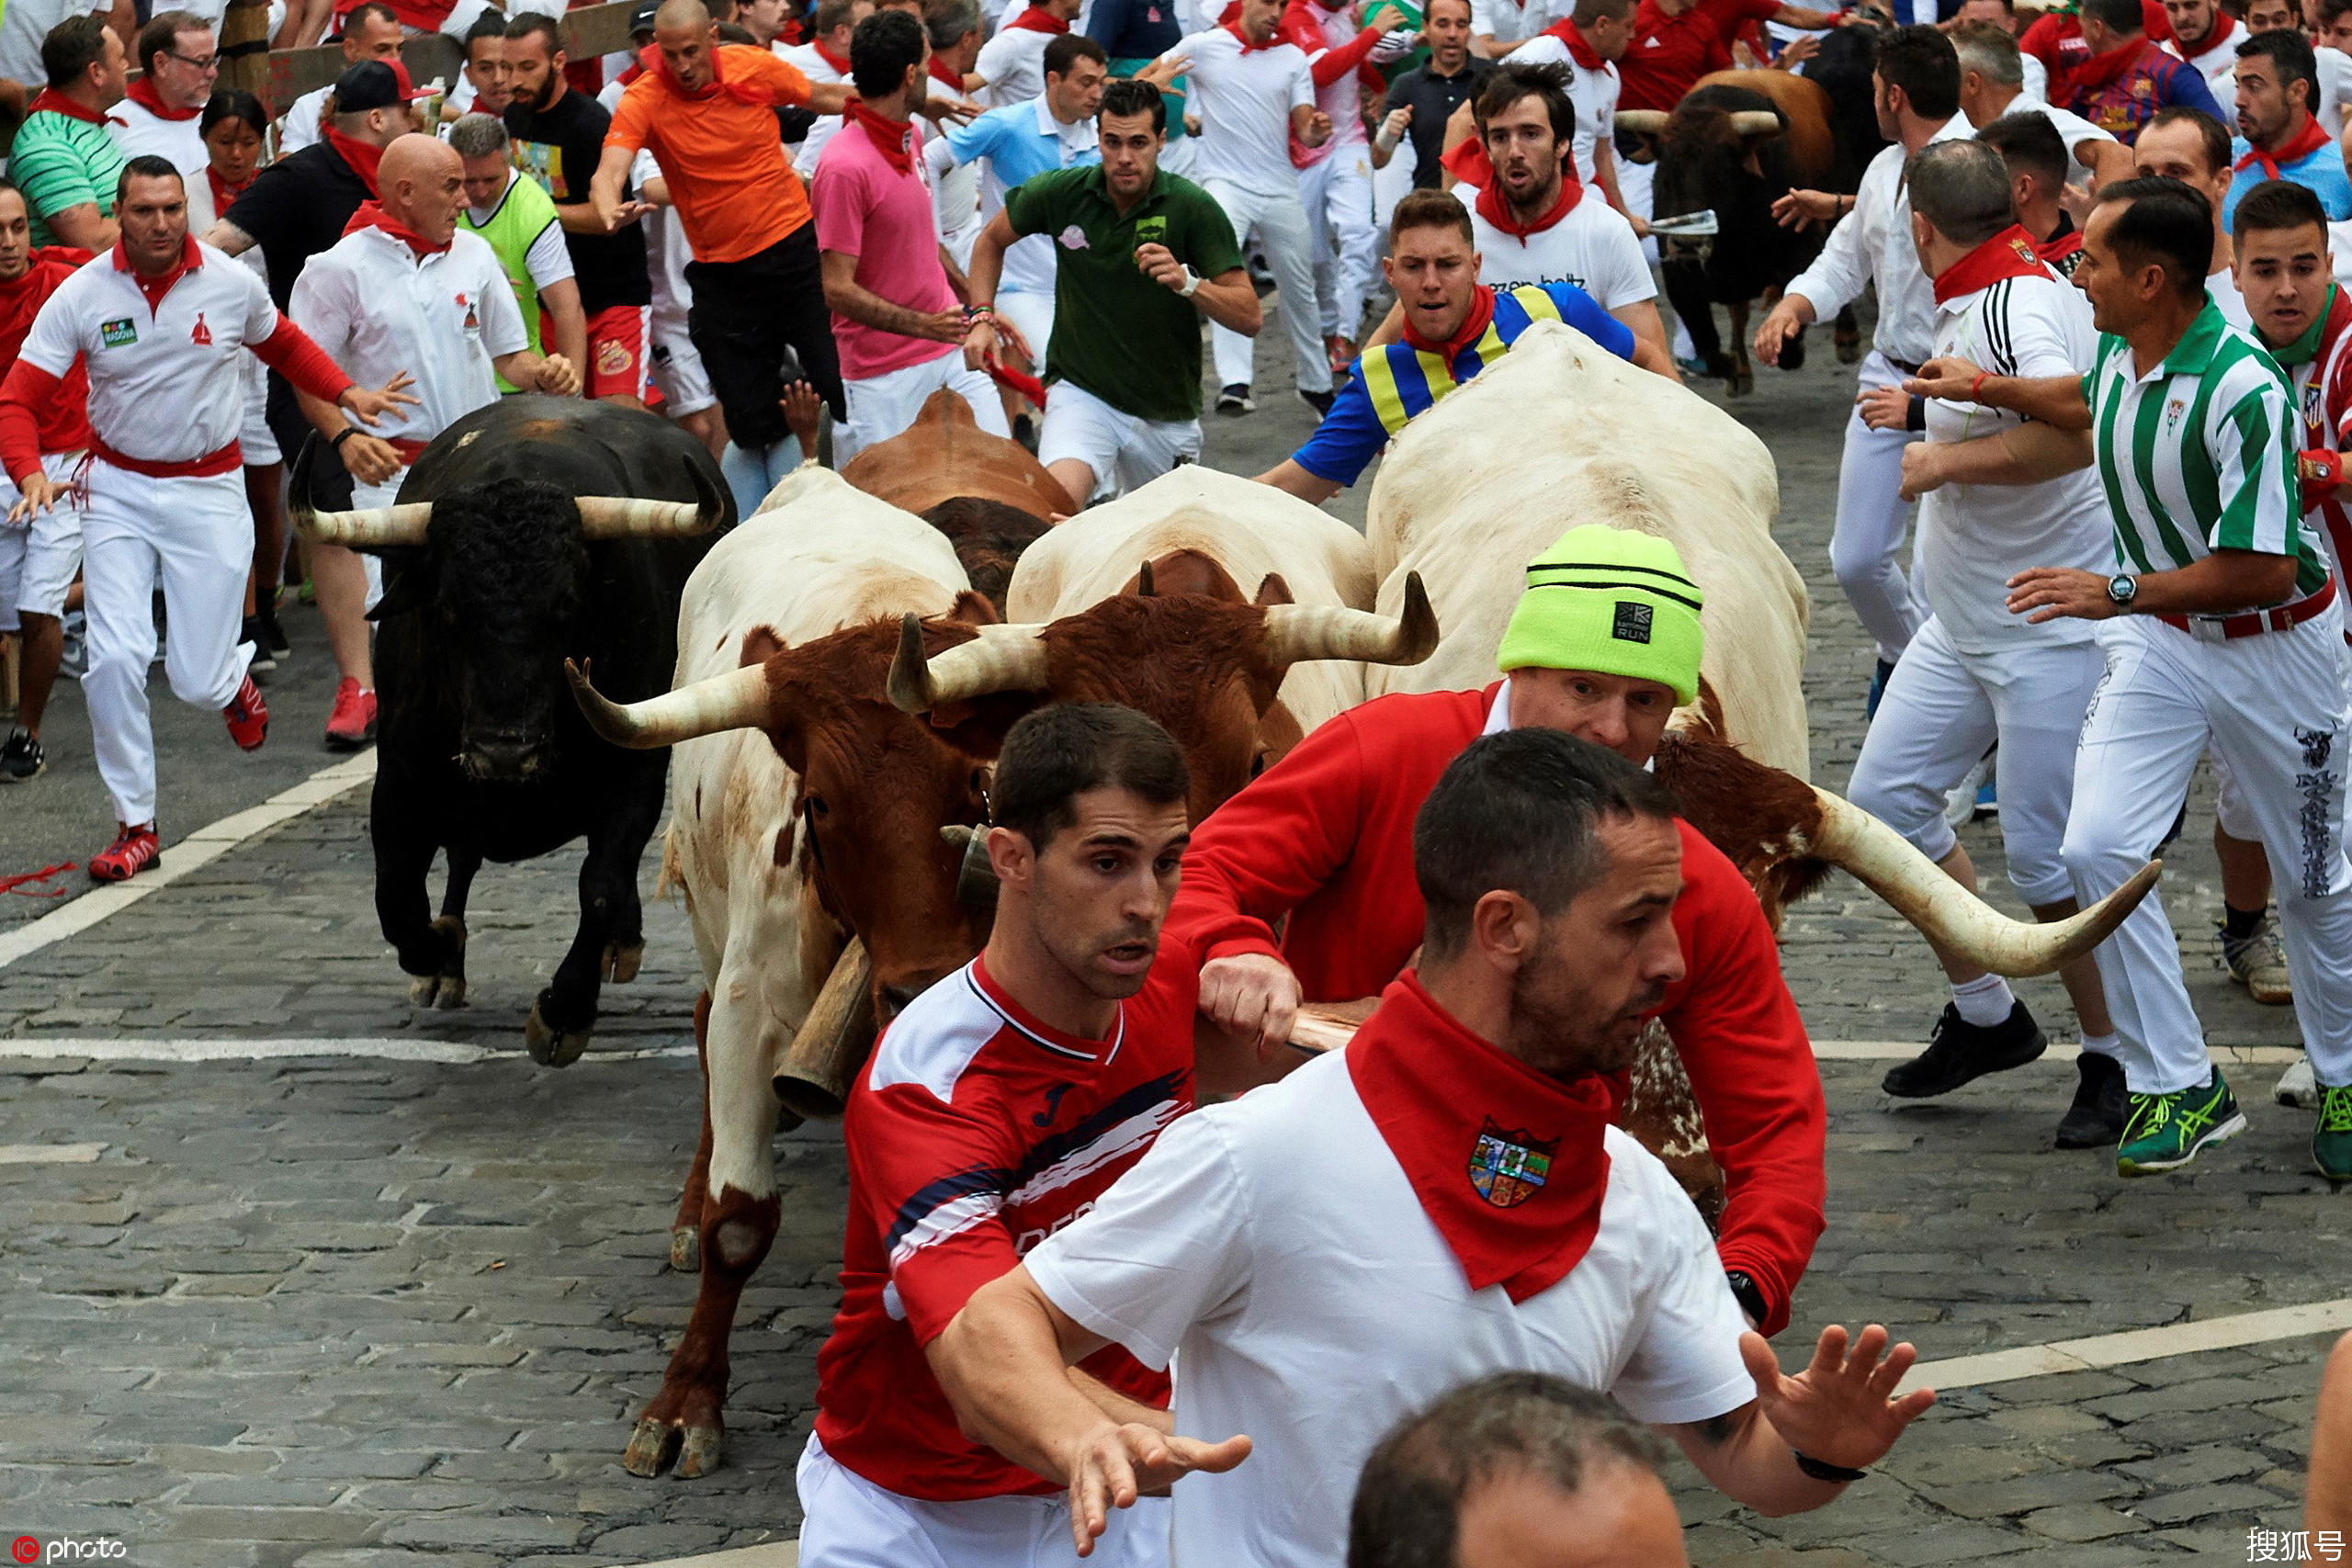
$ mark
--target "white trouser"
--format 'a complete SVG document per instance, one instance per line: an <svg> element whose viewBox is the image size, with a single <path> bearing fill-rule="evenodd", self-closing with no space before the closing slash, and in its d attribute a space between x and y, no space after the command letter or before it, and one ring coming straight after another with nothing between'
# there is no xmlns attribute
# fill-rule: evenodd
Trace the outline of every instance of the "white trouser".
<svg viewBox="0 0 2352 1568"><path fill-rule="evenodd" d="M356 509L389 507L397 503L398 494L409 469L405 466L383 484L371 486L354 482L354 505ZM368 589L364 608L372 612L381 600L383 592L383 562L379 556L371 552L358 552L365 570Z"/></svg>
<svg viewBox="0 0 2352 1568"><path fill-rule="evenodd" d="M2107 666L2085 722L2064 853L2078 896L2086 903L2110 891L2148 859L2177 818L2198 759L2209 744L2226 760L2263 841L2275 880L2283 942L2305 1047L2322 1084L2352 1084L2352 867L2344 850L2346 756L2352 709L2346 694L2352 653L2345 645L2340 604L2293 628L2222 642L2204 642L2148 616L2101 622ZM2206 1082L2211 1060L2182 975L2177 942L2157 895L2151 894L2096 954L2131 1087L2136 1092L2172 1092ZM2003 796L2007 811L2008 752L2003 751Z"/></svg>
<svg viewBox="0 0 2352 1568"><path fill-rule="evenodd" d="M1923 434L1899 429L1875 431L1864 423L1857 408L1847 420L1830 557L1834 573L1866 631L1873 637L1881 661L1896 661L1925 616L1897 559L1907 530L1909 505L1900 496L1902 449ZM1901 383L1903 375L1874 349L1863 360L1858 382L1861 391Z"/></svg>
<svg viewBox="0 0 2352 1568"><path fill-rule="evenodd" d="M2219 752L2209 750L2208 757L2215 786L2215 814L2217 825L2227 837L2250 842L2259 839L2259 829L2251 808L2226 761Z"/></svg>
<svg viewBox="0 0 2352 1568"><path fill-rule="evenodd" d="M678 420L717 406L717 400L699 354L691 342L684 311L666 312L657 309L650 319L649 355L652 378L662 393L668 416Z"/></svg>
<svg viewBox="0 0 2352 1568"><path fill-rule="evenodd" d="M2022 644L1993 653L1964 654L1933 615L1919 630L1891 679L1867 734L1847 790L1850 801L1893 827L1930 860L1942 861L1958 841L1944 814L1947 795L1998 739L2000 823L2010 882L2030 907L2058 903L2074 896L2062 849L2073 791L2076 744L2087 704L2105 663L2097 642Z"/></svg>
<svg viewBox="0 0 2352 1568"><path fill-rule="evenodd" d="M120 823L136 826L155 820L155 769L146 680L156 645L151 597L160 575L169 627L164 666L173 694L190 705L214 711L224 708L241 689L254 649L240 640L243 593L254 551L254 529L239 469L210 477L152 478L96 459L87 469L88 504L84 520L87 667L83 679L97 764Z"/></svg>
<svg viewBox="0 0 2352 1568"><path fill-rule="evenodd" d="M264 467L283 462L283 453L266 418L267 370L256 357L249 354L243 356L241 381L244 400L244 414L239 435L242 465L248 468Z"/></svg>
<svg viewBox="0 0 2352 1568"><path fill-rule="evenodd" d="M1047 466L1066 458L1084 462L1092 473L1096 492L1110 479L1119 494L1131 491L1170 470L1181 460L1198 461L1204 438L1199 420L1155 422L1124 412L1066 379L1051 387L1040 435L1038 457Z"/></svg>
<svg viewBox="0 0 2352 1568"><path fill-rule="evenodd" d="M1297 386L1318 393L1331 389L1331 378L1320 334L1320 311L1314 276L1312 238L1305 209L1295 189L1270 195L1245 189L1221 179L1210 178L1199 182L1225 211L1246 256L1253 233L1274 276L1279 292L1279 308L1295 349ZM1253 339L1219 324L1210 330L1218 384L1248 386L1254 380Z"/></svg>
<svg viewBox="0 0 2352 1568"><path fill-rule="evenodd" d="M929 396L942 389L952 389L970 406L980 430L1007 438L1011 432L992 380L985 371L966 368L960 349L952 348L925 362L861 380L844 379L848 419L834 433L834 464L842 467L864 447L893 437L911 427Z"/></svg>
<svg viewBox="0 0 2352 1568"><path fill-rule="evenodd" d="M1375 169L1373 174L1374 220L1376 244L1385 241L1385 231L1396 206L1411 189L1417 154L1408 138L1401 141L1386 165Z"/></svg>
<svg viewBox="0 0 2352 1568"><path fill-rule="evenodd" d="M941 1503L910 1499L886 1490L833 1461L812 1433L797 1465L796 1487L804 1516L798 1547L799 1568L1078 1568L1065 1495L1012 1496ZM1130 1509L1112 1509L1109 1527L1085 1562L1094 1568L1163 1568L1169 1560L1170 1500L1144 1497Z"/></svg>
<svg viewBox="0 0 2352 1568"><path fill-rule="evenodd" d="M1320 311L1318 324L1324 336L1343 335L1353 341L1362 335L1363 310L1376 280L1375 244L1372 207L1372 173L1368 147L1360 141L1339 149L1300 173L1300 197L1309 219L1312 255Z"/></svg>
<svg viewBox="0 0 2352 1568"><path fill-rule="evenodd" d="M62 618L69 591L82 562L81 513L71 499L71 490L46 512L34 514L22 524L7 523L5 513L17 503L20 495L12 482L0 475L0 633L20 630L19 612ZM53 481L67 486L82 455L75 453L44 455L43 469Z"/></svg>
<svg viewBox="0 0 2352 1568"><path fill-rule="evenodd" d="M1042 376L1056 313L1056 301L1053 293L1023 290L1001 290L995 299L994 309L1022 335L1034 356L1027 367L1033 375Z"/></svg>
<svg viewBox="0 0 2352 1568"><path fill-rule="evenodd" d="M976 209L967 220L942 236L942 243L956 261L958 267L967 272L978 238L986 226L986 220Z"/></svg>

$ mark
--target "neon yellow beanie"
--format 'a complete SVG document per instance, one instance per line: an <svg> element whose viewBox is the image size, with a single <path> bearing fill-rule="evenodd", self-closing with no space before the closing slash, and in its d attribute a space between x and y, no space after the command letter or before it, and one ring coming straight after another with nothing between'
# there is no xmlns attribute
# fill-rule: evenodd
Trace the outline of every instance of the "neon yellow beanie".
<svg viewBox="0 0 2352 1568"><path fill-rule="evenodd" d="M1703 592L1690 578L1673 544L1654 535L1589 524L1571 529L1529 562L1526 590L1515 608L1498 653L1498 668L1506 672L1524 667L1579 670L1656 682L1670 687L1683 705L1696 701L1703 639L1701 620Z"/></svg>

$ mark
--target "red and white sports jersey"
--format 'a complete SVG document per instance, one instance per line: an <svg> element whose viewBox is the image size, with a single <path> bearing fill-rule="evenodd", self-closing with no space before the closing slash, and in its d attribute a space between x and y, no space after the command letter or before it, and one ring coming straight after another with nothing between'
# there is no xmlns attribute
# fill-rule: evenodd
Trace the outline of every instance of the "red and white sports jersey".
<svg viewBox="0 0 2352 1568"><path fill-rule="evenodd" d="M820 1357L818 1437L831 1458L879 1487L929 1502L1057 1493L1061 1489L965 1438L922 1349L943 1331L978 1287L1010 1271L1029 1250L1086 1212L1193 1102L1193 1023L1198 987L1198 962L1165 937L1145 988L1125 1003L1107 1040L1089 1042L1036 1021L990 980L980 959L927 990L888 1026L849 1098L842 1124L850 1168L850 1204L842 1275L842 1303ZM1114 1347L1081 1364L1103 1383L1156 1407L1167 1404L1169 1381Z"/></svg>
<svg viewBox="0 0 2352 1568"><path fill-rule="evenodd" d="M1342 3L1338 9L1328 8L1320 0L1288 0L1280 20L1278 37L1297 46L1308 57L1318 107L1332 119L1331 137L1319 147L1307 148L1294 138L1290 155L1295 165L1306 168L1342 148L1363 146L1367 141L1360 103L1362 86L1384 89L1386 84L1377 69L1363 62L1371 41L1378 41L1376 30L1368 41L1353 17L1353 8Z"/></svg>
<svg viewBox="0 0 2352 1568"><path fill-rule="evenodd" d="M2343 451L2347 424L2352 426L2352 302L2341 285L2331 286L2324 315L2316 326L2316 339L2273 348L2263 340L2290 377L2301 425L2295 441L2298 451ZM2306 494L2306 517L2315 514L2326 525L2320 532L2332 567L2340 579L2352 554L2352 516L2339 490L2328 486L2317 500Z"/></svg>

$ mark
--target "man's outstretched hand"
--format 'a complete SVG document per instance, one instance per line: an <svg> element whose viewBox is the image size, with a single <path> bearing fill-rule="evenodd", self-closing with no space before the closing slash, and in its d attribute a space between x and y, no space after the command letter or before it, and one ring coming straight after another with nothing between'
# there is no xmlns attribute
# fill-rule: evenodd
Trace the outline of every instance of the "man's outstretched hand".
<svg viewBox="0 0 2352 1568"><path fill-rule="evenodd" d="M1111 1509L1131 1507L1139 1495L1163 1493L1179 1479L1196 1472L1218 1473L1232 1470L1248 1457L1253 1445L1247 1436L1236 1436L1216 1444L1160 1432L1139 1423L1105 1427L1073 1453L1069 1465L1069 1496L1071 1529L1078 1556L1091 1556L1097 1539L1108 1529Z"/></svg>
<svg viewBox="0 0 2352 1568"><path fill-rule="evenodd" d="M1934 1392L1923 1389L1894 1398L1894 1390L1917 1359L1916 1348L1906 1342L1888 1349L1889 1334L1882 1325L1870 1325L1849 1347L1847 1330L1834 1325L1823 1330L1811 1363L1794 1378L1783 1377L1770 1345L1759 1333L1744 1333L1740 1344L1743 1359L1756 1382L1760 1410L1781 1438L1802 1454L1824 1463L1851 1469L1866 1468L1885 1455L1908 1424L1935 1402Z"/></svg>

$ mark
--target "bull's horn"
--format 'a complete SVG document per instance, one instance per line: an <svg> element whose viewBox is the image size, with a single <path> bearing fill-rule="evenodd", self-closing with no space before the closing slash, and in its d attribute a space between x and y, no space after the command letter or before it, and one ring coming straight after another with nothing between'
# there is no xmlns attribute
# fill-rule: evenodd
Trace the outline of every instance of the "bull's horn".
<svg viewBox="0 0 2352 1568"><path fill-rule="evenodd" d="M424 545L434 505L428 502L345 511L322 511L295 515L297 530L314 542L362 548Z"/></svg>
<svg viewBox="0 0 2352 1568"><path fill-rule="evenodd" d="M1156 597L1155 573L1151 561L1148 558L1140 564L1136 594L1141 597Z"/></svg>
<svg viewBox="0 0 2352 1568"><path fill-rule="evenodd" d="M925 713L944 705L1007 691L1033 691L1044 688L1047 681L1047 651L1035 626L992 626L980 628L980 636L925 660L920 617L910 611L902 616L900 645L888 677L886 691L892 704L907 713Z"/></svg>
<svg viewBox="0 0 2352 1568"><path fill-rule="evenodd" d="M770 712L770 691L763 665L752 664L639 703L616 705L594 690L587 670L567 660L564 670L582 712L597 734L615 745L631 749L659 749L705 735L766 725Z"/></svg>
<svg viewBox="0 0 2352 1568"><path fill-rule="evenodd" d="M694 503L605 496L583 496L574 498L584 535L591 539L680 537L706 533L720 521L719 512Z"/></svg>
<svg viewBox="0 0 2352 1568"><path fill-rule="evenodd" d="M1668 118L1667 111L1626 109L1618 109L1614 116L1614 127L1617 130L1653 136L1663 135Z"/></svg>
<svg viewBox="0 0 2352 1568"><path fill-rule="evenodd" d="M1270 661L1280 667L1309 660L1351 660L1387 665L1413 665L1428 659L1437 647L1440 629L1418 571L1408 574L1400 616L1394 618L1350 608L1288 604L1269 605L1265 612L1266 648Z"/></svg>
<svg viewBox="0 0 2352 1568"><path fill-rule="evenodd" d="M1888 826L1843 798L1815 788L1824 818L1811 852L1851 873L1926 935L1950 952L1993 973L2014 977L2049 974L2093 949L2114 931L2157 882L2162 863L2151 862L2098 903L2065 919L2049 923L2019 922L2000 914L1965 890Z"/></svg>
<svg viewBox="0 0 2352 1568"><path fill-rule="evenodd" d="M1734 134L1745 138L1779 134L1783 125L1778 115L1770 110L1732 111L1730 120Z"/></svg>

